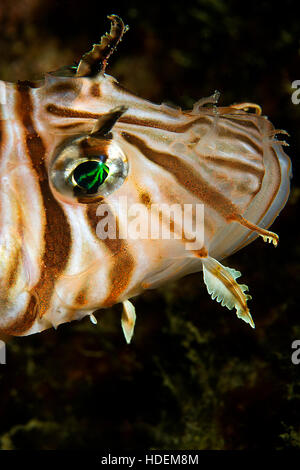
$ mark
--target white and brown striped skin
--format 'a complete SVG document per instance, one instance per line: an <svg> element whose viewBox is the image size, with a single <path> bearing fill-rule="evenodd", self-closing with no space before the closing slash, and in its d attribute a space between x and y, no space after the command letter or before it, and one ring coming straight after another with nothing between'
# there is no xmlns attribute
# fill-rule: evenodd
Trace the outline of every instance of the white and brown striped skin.
<svg viewBox="0 0 300 470"><path fill-rule="evenodd" d="M268 118L242 110L247 106L209 107L196 104L192 111L183 111L163 105L157 105L138 97L122 88L115 79L103 73L91 77L61 77L47 74L45 80L37 83L21 82L15 84L3 83L5 102L1 107L0 206L1 253L0 260L0 329L3 334L27 335L91 314L96 310L123 301L176 277L202 270L202 263L212 258L221 259L253 240L259 234L269 234L263 230L269 226L285 204L289 193L290 162L275 136L274 129ZM119 105L128 108L112 128L112 141L118 144L128 159L129 173L122 186L105 198L89 204L66 201L50 187L48 170L58 146L69 136L90 133L98 119ZM185 239L158 240L98 239L95 227L99 221L96 211L99 204L107 204L116 220L118 232L122 231L122 219L117 217L120 196L126 196L128 203L143 203L149 211L152 203L205 204L205 244L201 250L194 252L185 249ZM171 222L171 230L176 231L176 224Z"/></svg>

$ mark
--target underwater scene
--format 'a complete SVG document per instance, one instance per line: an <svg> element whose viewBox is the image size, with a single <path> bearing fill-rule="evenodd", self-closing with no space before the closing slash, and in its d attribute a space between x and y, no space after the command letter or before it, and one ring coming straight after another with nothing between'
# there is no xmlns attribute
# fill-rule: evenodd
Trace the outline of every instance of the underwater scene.
<svg viewBox="0 0 300 470"><path fill-rule="evenodd" d="M129 1L106 4L94 1L2 0L0 10L0 450L77 450L120 449L124 451L235 450L288 450L300 448L300 332L299 313L300 249L298 229L300 190L299 178L300 124L300 29L295 0L287 0L281 8L270 2L250 2L246 11L238 0L198 0L170 3Z"/></svg>

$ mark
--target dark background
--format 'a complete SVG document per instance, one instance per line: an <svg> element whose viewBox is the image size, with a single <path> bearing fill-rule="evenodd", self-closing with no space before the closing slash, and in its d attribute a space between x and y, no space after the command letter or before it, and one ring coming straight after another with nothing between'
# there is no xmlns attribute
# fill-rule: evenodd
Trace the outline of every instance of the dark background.
<svg viewBox="0 0 300 470"><path fill-rule="evenodd" d="M300 26L297 1L274 2L208 1L179 1L167 6L157 0L124 2L29 0L0 0L0 78L9 81L38 78L46 72L77 61L109 28L108 14L119 14L130 28L110 61L107 72L115 77L126 87L144 97L158 102L167 101L189 109L198 98L211 95L217 88L221 93L220 105L243 101L258 102L277 128L290 132L288 153L292 159L294 176L289 202L271 228L281 236L277 250L259 239L227 260L225 264L240 270L253 298L249 304L256 326L254 331L229 311L211 300L203 283L201 272L134 299L138 317L132 345L126 345L120 326L121 305L101 312L97 327L93 326L88 319L24 338L12 338L7 345L7 364L0 366L0 448L5 449L197 449L287 449L300 447L300 365L291 363L292 341L300 339L299 308L299 237L297 228L300 188L298 183L300 138L299 127L300 107L291 103L291 82L300 78Z"/></svg>

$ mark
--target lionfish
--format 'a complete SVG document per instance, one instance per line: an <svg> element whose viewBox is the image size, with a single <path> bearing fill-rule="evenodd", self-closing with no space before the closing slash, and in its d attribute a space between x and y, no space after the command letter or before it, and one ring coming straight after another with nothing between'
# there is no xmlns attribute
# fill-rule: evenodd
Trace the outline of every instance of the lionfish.
<svg viewBox="0 0 300 470"><path fill-rule="evenodd" d="M290 162L282 147L285 142L276 140L277 131L256 104L244 103L218 107L218 93L195 103L193 109L185 111L167 104L158 105L139 97L123 88L115 79L105 73L107 62L128 28L117 15L110 15L111 28L76 65L47 74L43 80L12 83L0 82L1 189L0 196L1 237L0 254L0 331L6 335L29 335L89 315L92 322L96 323L95 311L119 303L124 304L121 322L126 340L130 343L135 323L135 308L129 299L151 288L193 272L203 271L204 282L211 297L230 309L235 308L237 316L255 327L246 302L250 298L247 285L237 283L240 272L221 264L220 260L250 243L258 236L277 245L278 235L267 230L286 202L289 194ZM125 210L125 201L128 207L137 204L142 207L142 225L147 223L152 207L156 206L156 216L163 227L166 223L173 237L125 237L125 227L130 218ZM203 233L203 242L187 250L186 244L194 238L184 232L174 214L165 218L165 212L171 205L192 207L187 216L190 222L195 223L197 205L204 208L203 217L195 230ZM116 236L99 236L97 225L103 219L114 222Z"/></svg>

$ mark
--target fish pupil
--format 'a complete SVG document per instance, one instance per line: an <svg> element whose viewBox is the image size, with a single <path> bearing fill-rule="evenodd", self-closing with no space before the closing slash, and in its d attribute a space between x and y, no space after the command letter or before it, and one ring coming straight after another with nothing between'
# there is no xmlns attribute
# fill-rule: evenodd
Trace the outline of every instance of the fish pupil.
<svg viewBox="0 0 300 470"><path fill-rule="evenodd" d="M73 173L73 177L77 185L88 193L96 193L100 185L102 185L109 173L109 169L103 161L88 160L79 164L75 169Z"/></svg>

